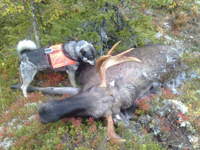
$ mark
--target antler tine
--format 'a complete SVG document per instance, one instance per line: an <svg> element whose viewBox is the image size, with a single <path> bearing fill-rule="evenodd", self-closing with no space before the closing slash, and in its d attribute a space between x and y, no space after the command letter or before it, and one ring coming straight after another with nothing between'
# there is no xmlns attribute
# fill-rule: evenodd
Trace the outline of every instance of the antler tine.
<svg viewBox="0 0 200 150"><path fill-rule="evenodd" d="M107 122L107 132L111 142L114 143L118 144L117 143L125 142L125 139L120 138L115 132L114 129L114 124L112 118L112 117L113 116L110 115L106 116Z"/></svg>
<svg viewBox="0 0 200 150"><path fill-rule="evenodd" d="M99 72L101 79L101 83L100 87L106 87L106 70L110 67L123 62L134 61L138 62L142 62L142 61L134 57L125 57L124 55L134 49L135 48L132 48L119 54L114 56L111 56L104 61L102 62L101 66L98 67L100 67L98 72Z"/></svg>
<svg viewBox="0 0 200 150"><path fill-rule="evenodd" d="M113 51L121 41L120 41L116 43L110 50L106 55L101 56L96 60L95 65L98 71L98 68L100 68L101 64L107 59L111 56L111 54Z"/></svg>
<svg viewBox="0 0 200 150"><path fill-rule="evenodd" d="M103 70L102 71L101 66L105 60L107 60L110 56L111 58L111 54L113 51L121 41L120 41L116 43L110 50L107 54L100 57L96 60L95 65L98 72L101 78L101 83L102 82L106 82L106 79L105 79L101 77L105 77L106 76L101 74L104 72L105 74L105 70Z"/></svg>
<svg viewBox="0 0 200 150"><path fill-rule="evenodd" d="M121 41L118 42L111 48L107 54L107 55L111 55L111 54L117 46L117 44L118 46Z"/></svg>
<svg viewBox="0 0 200 150"><path fill-rule="evenodd" d="M101 78L102 74L102 73L101 69L100 69L103 62L110 57L110 55L106 56L108 55L104 55L100 57L96 60L95 65L96 68Z"/></svg>
<svg viewBox="0 0 200 150"><path fill-rule="evenodd" d="M96 60L95 65L98 72L101 78L101 82L103 80L104 83L105 81L104 80L106 79L102 79L102 71L104 72L102 69L101 71L101 67L102 63L110 57L111 57L111 54L113 51L121 41L120 41L116 43L110 50L107 54L100 57Z"/></svg>
<svg viewBox="0 0 200 150"><path fill-rule="evenodd" d="M131 61L142 62L142 61L134 57L125 57L124 55L134 49L135 48L132 48L117 55L113 56L111 56L111 54L113 51L121 41L120 41L116 43L107 54L107 55L102 56L97 59L95 65L98 72L101 78L101 82L100 87L106 87L106 69L108 69L110 67L123 62Z"/></svg>

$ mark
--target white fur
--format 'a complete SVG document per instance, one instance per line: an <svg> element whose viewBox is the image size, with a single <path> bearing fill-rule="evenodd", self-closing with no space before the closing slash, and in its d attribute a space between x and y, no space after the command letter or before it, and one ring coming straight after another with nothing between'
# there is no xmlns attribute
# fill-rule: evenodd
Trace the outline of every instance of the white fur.
<svg viewBox="0 0 200 150"><path fill-rule="evenodd" d="M118 113L116 116L116 117L118 120L122 120L122 119L119 115Z"/></svg>
<svg viewBox="0 0 200 150"><path fill-rule="evenodd" d="M21 57L21 52L26 49L33 50L37 49L37 46L33 41L25 39L25 40L20 41L17 46L17 51L19 56Z"/></svg>
<svg viewBox="0 0 200 150"><path fill-rule="evenodd" d="M110 83L111 86L115 86L115 80L114 80L111 82Z"/></svg>

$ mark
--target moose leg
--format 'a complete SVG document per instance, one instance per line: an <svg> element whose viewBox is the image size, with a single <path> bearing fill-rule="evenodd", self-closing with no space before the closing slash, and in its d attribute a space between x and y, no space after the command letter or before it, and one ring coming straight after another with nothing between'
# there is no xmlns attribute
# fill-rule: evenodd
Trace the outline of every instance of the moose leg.
<svg viewBox="0 0 200 150"><path fill-rule="evenodd" d="M110 138L111 143L120 143L125 141L126 140L121 138L115 133L114 128L113 120L111 115L107 115L109 116L106 116L107 122L107 131L108 135Z"/></svg>

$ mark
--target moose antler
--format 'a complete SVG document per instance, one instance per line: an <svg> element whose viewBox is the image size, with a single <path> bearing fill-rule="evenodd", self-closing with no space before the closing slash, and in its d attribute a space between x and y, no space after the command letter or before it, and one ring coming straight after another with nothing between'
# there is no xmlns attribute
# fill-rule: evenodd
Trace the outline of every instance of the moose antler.
<svg viewBox="0 0 200 150"><path fill-rule="evenodd" d="M113 46L107 54L107 55L102 56L97 59L95 63L96 68L101 78L101 82L100 87L106 87L106 70L110 67L123 62L134 61L138 62L142 62L142 61L134 57L125 57L124 55L134 49L135 48L132 48L117 55L113 56L111 54L113 51L121 41L119 41ZM112 117L111 113L110 115L106 116L107 122L107 128L108 136L109 136L112 143L120 143L125 141L125 140L121 138L116 134L114 130L114 126L112 118Z"/></svg>
<svg viewBox="0 0 200 150"><path fill-rule="evenodd" d="M113 51L121 41L120 41L116 43L110 50L106 55L101 56L96 60L95 65L97 70L101 77L101 75L100 68L103 62L110 57L111 57L111 54Z"/></svg>
<svg viewBox="0 0 200 150"><path fill-rule="evenodd" d="M125 57L124 55L134 49L135 48L132 48L121 53L117 55L113 56L111 54L113 51L121 41L120 41L116 43L107 54L107 55L102 56L97 59L95 65L96 63L96 68L101 78L101 82L100 87L106 87L106 70L110 67L116 65L120 63L131 61L142 62L142 61L134 57Z"/></svg>

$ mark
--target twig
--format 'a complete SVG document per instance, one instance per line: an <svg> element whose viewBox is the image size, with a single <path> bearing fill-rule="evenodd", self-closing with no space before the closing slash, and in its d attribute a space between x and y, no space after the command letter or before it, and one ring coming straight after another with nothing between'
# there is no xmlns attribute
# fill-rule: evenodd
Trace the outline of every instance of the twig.
<svg viewBox="0 0 200 150"><path fill-rule="evenodd" d="M79 35L75 37L71 36L74 40L76 43L78 41L78 37L81 35Z"/></svg>
<svg viewBox="0 0 200 150"><path fill-rule="evenodd" d="M3 54L1 51L0 54L2 54L3 55L3 59L6 60L5 58L5 54Z"/></svg>

